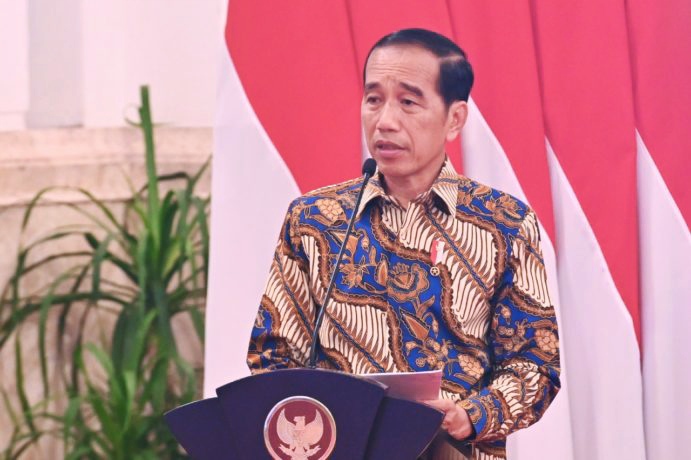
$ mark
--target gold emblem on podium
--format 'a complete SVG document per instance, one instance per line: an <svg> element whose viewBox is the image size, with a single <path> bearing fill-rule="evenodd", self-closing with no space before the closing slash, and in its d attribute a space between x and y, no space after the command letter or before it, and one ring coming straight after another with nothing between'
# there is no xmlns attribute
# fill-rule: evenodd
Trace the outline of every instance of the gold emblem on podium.
<svg viewBox="0 0 691 460"><path fill-rule="evenodd" d="M334 418L326 406L314 399L304 396L293 396L285 399L277 403L269 413L266 419L264 429L264 438L267 449L274 460L326 460L333 450L336 439L336 427Z"/></svg>

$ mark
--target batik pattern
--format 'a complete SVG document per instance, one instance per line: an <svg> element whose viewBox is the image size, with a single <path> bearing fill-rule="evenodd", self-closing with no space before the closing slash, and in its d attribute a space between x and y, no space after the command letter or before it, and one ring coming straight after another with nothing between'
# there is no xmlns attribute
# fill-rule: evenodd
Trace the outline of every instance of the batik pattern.
<svg viewBox="0 0 691 460"><path fill-rule="evenodd" d="M319 366L354 373L443 370L442 397L455 399L469 414L474 427L475 458L503 458L506 435L530 425L540 418L559 389L559 339L554 311L548 293L536 215L522 202L507 194L458 175L447 161L431 189L403 208L385 192L377 174L366 187L360 207L355 209L356 195L362 183L360 179L320 189L294 200L288 209L252 334L247 363L253 373L274 369L303 366L307 361L315 317L324 294L351 215L358 212L353 234L349 238L320 333Z"/></svg>

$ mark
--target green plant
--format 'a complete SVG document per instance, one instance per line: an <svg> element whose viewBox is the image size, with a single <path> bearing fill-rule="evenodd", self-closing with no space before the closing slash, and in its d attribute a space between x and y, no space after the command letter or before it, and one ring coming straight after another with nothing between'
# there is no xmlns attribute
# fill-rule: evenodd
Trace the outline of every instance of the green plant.
<svg viewBox="0 0 691 460"><path fill-rule="evenodd" d="M15 459L45 436L58 437L63 442L65 459L152 459L185 457L160 417L165 411L199 397L198 372L180 354L172 324L177 315L189 315L198 339L203 342L203 304L206 288L208 261L208 219L209 199L197 196L195 188L207 165L191 178L185 172L160 177L156 170L153 127L147 87L142 87L141 92L140 122L134 124L142 130L145 143L147 183L143 189L133 191L121 214L86 190L76 190L88 200L88 205L70 205L71 209L88 219L88 225L56 227L45 236L19 248L16 269L3 292L0 305L0 349L14 346L16 394L2 392L3 404L13 419L12 438L1 454L7 459ZM21 329L36 326L43 393L40 402L31 402L27 395ZM26 277L56 262L68 267L35 293L25 293L23 287ZM48 331L56 333L60 382L49 381ZM83 242L81 250L53 253L36 260L35 253L69 238L78 238ZM37 193L25 212L22 230L26 229L36 207L51 189ZM86 339L94 334L86 330L96 315L107 324L97 339ZM77 324L76 337L67 341L68 323ZM164 193L160 190L162 183L170 183L170 190Z"/></svg>

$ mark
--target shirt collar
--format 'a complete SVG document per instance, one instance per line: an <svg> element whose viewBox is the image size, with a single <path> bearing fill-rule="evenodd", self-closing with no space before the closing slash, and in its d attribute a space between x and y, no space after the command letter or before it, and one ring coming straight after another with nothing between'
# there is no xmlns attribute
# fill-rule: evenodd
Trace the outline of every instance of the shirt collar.
<svg viewBox="0 0 691 460"><path fill-rule="evenodd" d="M430 190L444 202L446 209L441 209L449 213L453 213L457 205L458 190L459 182L458 176L452 164L447 157L438 176L433 183ZM368 183L363 193L362 199L357 212L358 216L369 202L380 197L384 198L388 196L382 184L382 175L378 169ZM425 195L426 192L421 195Z"/></svg>

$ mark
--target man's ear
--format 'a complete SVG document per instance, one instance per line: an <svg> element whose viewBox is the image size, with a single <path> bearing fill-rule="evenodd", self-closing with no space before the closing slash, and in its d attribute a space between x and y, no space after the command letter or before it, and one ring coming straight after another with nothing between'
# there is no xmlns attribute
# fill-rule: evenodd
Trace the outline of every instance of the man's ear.
<svg viewBox="0 0 691 460"><path fill-rule="evenodd" d="M447 119L448 129L446 139L447 143L455 140L458 136L466 121L468 113L468 106L466 101L454 101L449 107Z"/></svg>

